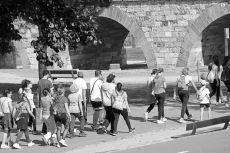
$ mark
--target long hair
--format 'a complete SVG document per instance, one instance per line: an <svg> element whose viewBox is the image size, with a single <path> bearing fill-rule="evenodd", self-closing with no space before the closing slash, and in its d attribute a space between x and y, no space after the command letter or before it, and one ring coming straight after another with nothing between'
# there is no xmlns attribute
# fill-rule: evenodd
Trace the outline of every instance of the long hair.
<svg viewBox="0 0 230 153"><path fill-rule="evenodd" d="M13 92L9 89L5 89L3 92L3 97L7 97L8 95L9 94Z"/></svg>
<svg viewBox="0 0 230 153"><path fill-rule="evenodd" d="M214 54L212 58L213 59L213 63L218 67L218 71L220 71L220 64L218 55Z"/></svg>
<svg viewBox="0 0 230 153"><path fill-rule="evenodd" d="M223 60L222 64L223 68L228 62L230 58L229 56L225 56Z"/></svg>
<svg viewBox="0 0 230 153"><path fill-rule="evenodd" d="M22 88L23 90L28 87L29 84L31 84L31 81L26 79L24 79L21 83Z"/></svg>

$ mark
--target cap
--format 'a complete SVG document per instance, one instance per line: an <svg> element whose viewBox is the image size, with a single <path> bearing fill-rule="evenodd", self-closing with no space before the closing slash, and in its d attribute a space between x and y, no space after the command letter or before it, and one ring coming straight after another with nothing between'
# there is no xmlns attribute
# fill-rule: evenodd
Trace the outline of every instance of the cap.
<svg viewBox="0 0 230 153"><path fill-rule="evenodd" d="M83 72L78 72L78 77L83 78L84 76L83 77Z"/></svg>

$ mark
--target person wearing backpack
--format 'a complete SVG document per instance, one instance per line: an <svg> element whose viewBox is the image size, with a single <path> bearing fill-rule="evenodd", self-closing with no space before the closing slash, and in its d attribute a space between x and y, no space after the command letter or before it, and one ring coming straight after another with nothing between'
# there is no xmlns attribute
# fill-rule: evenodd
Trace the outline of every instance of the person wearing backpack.
<svg viewBox="0 0 230 153"><path fill-rule="evenodd" d="M157 101L153 90L154 88L154 78L155 78L157 73L157 69L153 69L151 73L151 75L147 81L147 104L150 104L145 113L144 114L144 121L147 121L148 119L148 115L154 107Z"/></svg>
<svg viewBox="0 0 230 153"><path fill-rule="evenodd" d="M207 77L207 80L210 84L212 88L212 91L209 96L210 96L210 98L214 95L216 94L216 104L217 104L221 103L219 102L220 94L220 78L219 80L220 66L219 58L216 54L214 55L213 55L212 59L213 61L209 64L210 70Z"/></svg>
<svg viewBox="0 0 230 153"><path fill-rule="evenodd" d="M128 114L132 112L131 111L129 107L127 97L127 93L123 90L122 89L122 85L121 83L117 83L116 90L113 92L112 97L112 104L114 116L114 132L110 134L113 136L115 136L119 133L117 131L117 127L119 119L120 114L122 115L128 127L129 131L129 133L133 133L135 131L135 127L132 127L129 119ZM121 104L118 109L118 107L113 107L117 104L115 103L119 103Z"/></svg>
<svg viewBox="0 0 230 153"><path fill-rule="evenodd" d="M211 115L210 99L209 95L210 93L208 88L206 87L207 83L205 80L201 80L201 87L198 93L198 98L200 105L200 121L204 120L203 119L203 114L204 108L205 106L208 110L208 119L210 119Z"/></svg>
<svg viewBox="0 0 230 153"><path fill-rule="evenodd" d="M223 60L222 67L223 65L223 71L221 75L221 82L222 80L227 88L227 94L226 105L227 107L229 103L230 93L230 58L229 56L225 56Z"/></svg>
<svg viewBox="0 0 230 153"><path fill-rule="evenodd" d="M176 85L174 89L174 98L176 101L176 93L178 93L178 95L182 103L181 115L180 118L178 122L181 123L186 123L186 121L184 119L185 112L188 117L188 119L192 118L193 114L190 114L188 110L187 106L189 99L189 84L191 83L197 94L198 92L192 77L189 74L189 68L184 68L182 71L182 73L177 79Z"/></svg>
<svg viewBox="0 0 230 153"><path fill-rule="evenodd" d="M19 93L19 102L20 103L16 104L15 109L14 117L17 121L17 125L20 131L17 136L15 143L13 145L14 148L19 149L22 147L19 144L19 142L23 134L24 133L29 147L34 145L33 141L30 139L29 135L28 124L29 116L32 116L35 120L35 117L31 111L30 104L29 106L29 101L26 94L25 93L21 93L20 95Z"/></svg>
<svg viewBox="0 0 230 153"><path fill-rule="evenodd" d="M105 109L106 114L104 124L103 122L102 131L103 129L104 133L107 133L107 129L110 123L111 123L111 128L110 132L113 133L114 131L113 126L114 128L114 115L112 109L112 105L111 96L115 90L116 86L115 81L115 75L113 74L109 74L107 77L106 82L102 85L101 90L103 105Z"/></svg>
<svg viewBox="0 0 230 153"><path fill-rule="evenodd" d="M75 136L74 128L75 124L75 121L77 117L80 122L80 132L78 136L81 137L85 137L87 136L85 132L84 134L84 129L85 123L83 106L84 104L82 102L82 96L80 92L81 86L78 84L73 83L70 87L70 91L71 93L68 97L69 103L69 107L71 119L70 126L70 138L76 137Z"/></svg>
<svg viewBox="0 0 230 153"><path fill-rule="evenodd" d="M58 94L54 100L54 104L53 108L54 118L57 128L57 141L58 139L57 147L59 148L61 143L64 147L67 147L67 144L65 140L66 136L68 132L69 126L70 121L71 123L71 118L68 104L68 100L65 96L65 89L64 87L60 87L58 90L57 94ZM64 129L62 137L61 138L62 125L64 125Z"/></svg>
<svg viewBox="0 0 230 153"><path fill-rule="evenodd" d="M166 80L162 74L164 72L163 68L159 68L157 71L157 74L155 78L154 79L154 91L153 89L157 102L158 100L158 117L157 124L161 124L167 121L167 120L164 115L164 104L166 96L166 92L165 90L167 87Z"/></svg>
<svg viewBox="0 0 230 153"><path fill-rule="evenodd" d="M13 120L12 115L13 111L12 102L11 95L12 97L12 91L9 89L5 89L3 93L3 97L0 98L0 116L2 119L2 124L1 122L3 129L3 137L1 147L1 149L5 149L9 148L9 147L12 143L10 134L11 130L13 127ZM8 145L4 144L7 142Z"/></svg>

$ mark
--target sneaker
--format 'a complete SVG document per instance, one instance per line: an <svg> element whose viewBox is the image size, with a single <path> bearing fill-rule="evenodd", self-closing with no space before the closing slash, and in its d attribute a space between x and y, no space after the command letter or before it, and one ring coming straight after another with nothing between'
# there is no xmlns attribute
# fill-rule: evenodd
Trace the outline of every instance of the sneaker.
<svg viewBox="0 0 230 153"><path fill-rule="evenodd" d="M116 132L111 133L112 136L117 136L118 133Z"/></svg>
<svg viewBox="0 0 230 153"><path fill-rule="evenodd" d="M1 147L1 149L6 149L10 147L8 145L2 144Z"/></svg>
<svg viewBox="0 0 230 153"><path fill-rule="evenodd" d="M65 140L61 139L59 142L64 146L67 147L67 144Z"/></svg>
<svg viewBox="0 0 230 153"><path fill-rule="evenodd" d="M161 120L157 120L157 124L162 124L165 123Z"/></svg>
<svg viewBox="0 0 230 153"><path fill-rule="evenodd" d="M186 121L182 118L180 118L178 122L181 123L187 124L186 123Z"/></svg>
<svg viewBox="0 0 230 153"><path fill-rule="evenodd" d="M107 130L105 126L104 127L103 125L102 130L104 133L105 134L107 134Z"/></svg>
<svg viewBox="0 0 230 153"><path fill-rule="evenodd" d="M146 122L148 119L148 112L144 113L144 121Z"/></svg>
<svg viewBox="0 0 230 153"><path fill-rule="evenodd" d="M47 145L49 144L47 139L43 136L42 137L43 142Z"/></svg>
<svg viewBox="0 0 230 153"><path fill-rule="evenodd" d="M13 146L13 147L17 149L21 149L20 145L18 143L14 143Z"/></svg>
<svg viewBox="0 0 230 153"><path fill-rule="evenodd" d="M167 120L165 117L161 120L164 122L168 121Z"/></svg>
<svg viewBox="0 0 230 153"><path fill-rule="evenodd" d="M32 142L28 143L28 147L34 146L36 144L31 141Z"/></svg>
<svg viewBox="0 0 230 153"><path fill-rule="evenodd" d="M86 133L85 134L82 130L79 134L79 137L86 137L87 136Z"/></svg>
<svg viewBox="0 0 230 153"><path fill-rule="evenodd" d="M188 119L191 119L193 116L193 114L189 114Z"/></svg>
<svg viewBox="0 0 230 153"><path fill-rule="evenodd" d="M57 148L60 148L60 144L58 142L56 145Z"/></svg>
<svg viewBox="0 0 230 153"><path fill-rule="evenodd" d="M28 126L28 130L31 131L33 131L32 127Z"/></svg>
<svg viewBox="0 0 230 153"><path fill-rule="evenodd" d="M135 127L134 127L128 131L130 132L128 133L134 133L135 129Z"/></svg>

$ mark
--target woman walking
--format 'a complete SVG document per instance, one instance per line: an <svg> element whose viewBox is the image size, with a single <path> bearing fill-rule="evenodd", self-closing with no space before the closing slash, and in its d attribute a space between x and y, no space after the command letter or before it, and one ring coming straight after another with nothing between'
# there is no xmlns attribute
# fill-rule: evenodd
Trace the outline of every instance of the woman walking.
<svg viewBox="0 0 230 153"><path fill-rule="evenodd" d="M106 83L103 84L101 89L103 105L105 109L106 114L105 119L102 130L105 132L103 133L107 133L107 129L110 123L111 123L111 128L110 132L113 133L114 131L113 126L114 128L113 122L114 124L114 115L112 111L112 105L111 96L115 90L116 85L115 82L115 75L113 74L109 74L107 78Z"/></svg>
<svg viewBox="0 0 230 153"><path fill-rule="evenodd" d="M182 70L182 74L178 77L175 88L174 89L174 98L176 101L176 93L178 93L178 95L182 103L182 107L181 114L179 121L181 123L186 123L186 121L184 119L184 113L185 115L185 112L188 117L188 119L192 118L193 115L188 112L187 103L188 105L189 97L189 84L191 83L196 92L197 95L197 91L198 92L193 80L193 79L189 74L189 68L185 68Z"/></svg>
<svg viewBox="0 0 230 153"><path fill-rule="evenodd" d="M80 86L77 84L72 84L70 87L71 94L68 96L69 102L69 107L71 119L70 126L70 138L76 137L75 136L74 128L76 117L80 122L80 131L79 136L81 137L85 137L87 136L85 132L84 134L84 127L85 123L84 114L82 103L82 97L79 91Z"/></svg>
<svg viewBox="0 0 230 153"><path fill-rule="evenodd" d="M54 100L55 103L53 109L54 107L54 118L57 128L57 136L58 142L57 147L60 147L60 143L65 147L67 147L67 144L65 140L66 136L67 133L69 128L69 124L71 120L68 104L68 99L64 96L65 92L65 91L64 87L60 87L58 90L58 95ZM63 134L61 139L61 137L62 125L64 125L64 129Z"/></svg>
<svg viewBox="0 0 230 153"><path fill-rule="evenodd" d="M13 111L12 102L11 95L12 97L12 91L9 89L5 89L3 93L3 97L0 98L0 116L3 116L2 122L3 132L3 137L1 147L1 149L4 149L9 148L10 145L12 145L11 137L10 134L11 130L13 127L13 120L12 115ZM6 144L7 141L7 146Z"/></svg>
<svg viewBox="0 0 230 153"><path fill-rule="evenodd" d="M227 88L227 99L226 104L227 106L229 102L230 92L230 58L229 56L225 56L222 64L223 68L223 71L221 77L221 82L222 80Z"/></svg>
<svg viewBox="0 0 230 153"><path fill-rule="evenodd" d="M115 132L111 133L114 137L115 136L118 134L117 129L120 113L122 115L128 127L129 131L129 133L133 133L135 131L135 127L132 127L128 116L128 113L131 113L131 111L129 107L127 97L127 93L123 90L122 89L122 85L121 83L117 83L116 90L113 92L112 97L112 102L113 104L111 105L114 105L114 102L119 99L121 99L123 102L123 108L124 109L120 110L113 108L114 118L114 131Z"/></svg>
<svg viewBox="0 0 230 153"><path fill-rule="evenodd" d="M212 60L214 61L210 63L210 68L211 66L210 70L211 69L208 75L208 80L211 86L212 90L212 91L209 96L210 96L210 99L215 93L216 95L216 104L217 104L221 103L219 102L220 94L220 81L219 77L220 69L219 57L217 55L213 55ZM213 76L210 75L212 74Z"/></svg>
<svg viewBox="0 0 230 153"><path fill-rule="evenodd" d="M28 124L29 116L32 116L34 120L35 118L35 117L31 111L28 99L26 96L28 96L24 93L23 93L19 95L19 103L14 107L19 110L20 110L21 114L18 121L17 120L17 125L20 131L17 136L15 143L13 145L14 148L19 149L21 148L19 144L19 142L23 134L24 133L29 147L34 145L34 144L30 138L29 135Z"/></svg>
<svg viewBox="0 0 230 153"><path fill-rule="evenodd" d="M50 90L49 88L45 88L43 91L43 95L46 97L42 97L41 100L41 117L40 117L43 121L43 123L45 123L47 129L47 133L43 135L42 140L43 138L44 143L47 145L49 141L53 139L54 138L56 138L56 127L55 123L54 118L52 107L53 104L51 95L50 94Z"/></svg>
<svg viewBox="0 0 230 153"><path fill-rule="evenodd" d="M150 77L147 81L147 104L150 104L145 113L144 114L144 121L147 121L148 119L148 115L154 107L157 101L153 90L154 88L154 78L156 77L157 69L153 69Z"/></svg>
<svg viewBox="0 0 230 153"><path fill-rule="evenodd" d="M157 124L161 124L167 121L167 120L164 115L164 104L166 96L165 89L167 88L166 81L163 75L163 71L164 72L163 68L159 68L157 72L157 74L155 78L154 79L154 92L156 99L158 102L158 117Z"/></svg>

